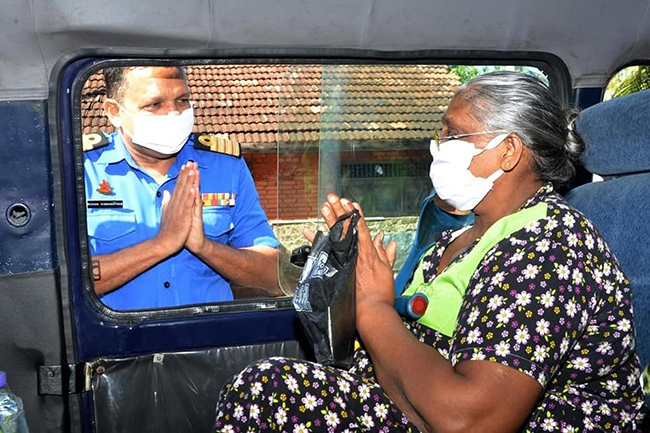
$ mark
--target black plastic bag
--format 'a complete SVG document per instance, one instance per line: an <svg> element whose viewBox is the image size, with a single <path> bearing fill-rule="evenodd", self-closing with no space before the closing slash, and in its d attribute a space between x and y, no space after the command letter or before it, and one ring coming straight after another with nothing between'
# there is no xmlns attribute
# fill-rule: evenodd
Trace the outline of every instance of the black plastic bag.
<svg viewBox="0 0 650 433"><path fill-rule="evenodd" d="M293 298L293 303L306 335L313 347L316 360L320 363L347 369L352 365L356 330L356 275L355 270L358 252L357 225L360 215L356 210L340 217L328 233L317 232Z"/></svg>

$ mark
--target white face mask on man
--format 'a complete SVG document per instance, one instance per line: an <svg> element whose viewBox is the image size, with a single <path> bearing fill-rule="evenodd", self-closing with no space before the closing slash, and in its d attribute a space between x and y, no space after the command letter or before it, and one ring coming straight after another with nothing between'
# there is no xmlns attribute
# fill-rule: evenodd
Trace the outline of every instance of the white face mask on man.
<svg viewBox="0 0 650 433"><path fill-rule="evenodd" d="M123 110L127 111L131 116L133 124L133 131L129 131L126 127L122 127L131 138L133 143L165 155L172 155L180 151L187 140L193 129L194 121L193 108L191 107L185 110L179 115L149 115L142 113L132 114L127 110L122 107Z"/></svg>
<svg viewBox="0 0 650 433"><path fill-rule="evenodd" d="M431 142L430 149L433 159L430 169L430 176L437 195L451 206L461 211L468 211L473 209L487 194L492 188L495 180L504 173L500 168L487 178L480 178L475 176L470 172L469 167L473 158L486 150L492 149L501 144L508 134L500 134L492 139L484 149L476 149L473 143L461 140L452 140L440 143L439 149L434 139Z"/></svg>

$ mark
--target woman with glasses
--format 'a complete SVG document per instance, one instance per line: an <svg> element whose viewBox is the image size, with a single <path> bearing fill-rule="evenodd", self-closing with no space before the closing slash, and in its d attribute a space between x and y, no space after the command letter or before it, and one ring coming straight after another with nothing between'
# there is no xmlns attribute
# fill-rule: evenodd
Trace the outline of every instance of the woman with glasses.
<svg viewBox="0 0 650 433"><path fill-rule="evenodd" d="M359 256L357 266L357 328L361 341L352 369L345 371L304 361L273 357L250 366L223 388L217 408L216 431L483 431L639 431L646 413L639 381L640 367L635 351L630 285L611 251L593 224L569 205L556 191L574 177L574 164L585 146L575 129L577 111L564 109L554 95L537 79L513 72L497 72L475 78L458 89L443 118L443 131L432 139L431 179L438 196L455 209L475 213L474 225L440 233L436 244L424 255L405 294L425 293L431 301L424 315L415 322L404 321L394 310L393 264L396 244L382 245L382 233L372 239L363 219L359 223ZM320 210L330 227L340 215L359 205L331 194Z"/></svg>

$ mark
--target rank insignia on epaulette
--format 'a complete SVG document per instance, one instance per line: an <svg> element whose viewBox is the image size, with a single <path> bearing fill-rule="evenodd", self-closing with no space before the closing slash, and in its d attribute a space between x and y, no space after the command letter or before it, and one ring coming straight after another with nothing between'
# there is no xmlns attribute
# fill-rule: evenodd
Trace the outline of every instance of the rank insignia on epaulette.
<svg viewBox="0 0 650 433"><path fill-rule="evenodd" d="M241 150L239 142L229 138L227 134L202 134L197 136L194 145L195 149L210 151L230 155L236 157L241 157Z"/></svg>
<svg viewBox="0 0 650 433"><path fill-rule="evenodd" d="M235 206L236 193L205 193L201 195L203 206L207 207L222 206L228 206L232 207Z"/></svg>
<svg viewBox="0 0 650 433"><path fill-rule="evenodd" d="M101 148L109 144L108 138L106 136L102 131L82 135L82 146L84 152Z"/></svg>

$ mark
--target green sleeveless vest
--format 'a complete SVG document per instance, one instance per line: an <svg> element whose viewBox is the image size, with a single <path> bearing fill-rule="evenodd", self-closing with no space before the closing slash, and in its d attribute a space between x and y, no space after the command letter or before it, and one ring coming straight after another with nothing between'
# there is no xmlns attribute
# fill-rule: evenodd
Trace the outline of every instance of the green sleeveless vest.
<svg viewBox="0 0 650 433"><path fill-rule="evenodd" d="M425 283L422 268L422 259L415 273L411 285L405 290L404 295L411 295L415 293L423 293L429 298L429 304L425 313L418 321L429 328L434 329L449 337L453 334L456 322L468 284L476 269L488 251L505 238L528 224L546 217L548 205L542 202L502 218L490 227L470 252L460 260L453 262L430 283Z"/></svg>

